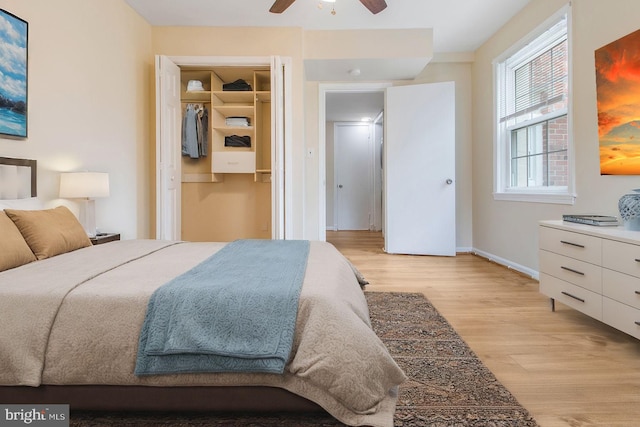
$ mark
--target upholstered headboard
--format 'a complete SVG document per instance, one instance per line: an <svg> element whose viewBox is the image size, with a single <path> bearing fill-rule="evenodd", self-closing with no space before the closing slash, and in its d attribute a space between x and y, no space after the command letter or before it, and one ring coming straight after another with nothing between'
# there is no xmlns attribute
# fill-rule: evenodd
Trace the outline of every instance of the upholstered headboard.
<svg viewBox="0 0 640 427"><path fill-rule="evenodd" d="M29 198L37 196L37 160L0 157L0 200Z"/></svg>

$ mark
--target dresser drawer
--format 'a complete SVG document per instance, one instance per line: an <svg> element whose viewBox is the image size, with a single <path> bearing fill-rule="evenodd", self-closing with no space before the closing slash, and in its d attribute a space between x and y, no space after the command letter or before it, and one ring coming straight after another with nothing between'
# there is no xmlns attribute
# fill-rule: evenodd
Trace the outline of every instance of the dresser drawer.
<svg viewBox="0 0 640 427"><path fill-rule="evenodd" d="M256 161L255 152L216 152L211 153L212 159L212 173L254 173Z"/></svg>
<svg viewBox="0 0 640 427"><path fill-rule="evenodd" d="M545 250L597 265L601 265L602 257L602 239L592 236L543 226L539 228L539 248Z"/></svg>
<svg viewBox="0 0 640 427"><path fill-rule="evenodd" d="M640 246L631 244L603 239L603 266L609 269L619 271L633 276L640 277Z"/></svg>
<svg viewBox="0 0 640 427"><path fill-rule="evenodd" d="M602 320L602 296L596 293L544 273L540 273L540 292L555 300L586 314L598 320Z"/></svg>
<svg viewBox="0 0 640 427"><path fill-rule="evenodd" d="M544 250L539 251L539 264L540 272L547 274L600 294L602 293L602 268L599 266Z"/></svg>
<svg viewBox="0 0 640 427"><path fill-rule="evenodd" d="M612 299L630 306L640 309L640 278L638 278L621 273L606 269L603 269L603 282L602 286L603 290L602 294Z"/></svg>
<svg viewBox="0 0 640 427"><path fill-rule="evenodd" d="M636 338L640 339L640 310L610 299L604 296L603 301L603 322Z"/></svg>

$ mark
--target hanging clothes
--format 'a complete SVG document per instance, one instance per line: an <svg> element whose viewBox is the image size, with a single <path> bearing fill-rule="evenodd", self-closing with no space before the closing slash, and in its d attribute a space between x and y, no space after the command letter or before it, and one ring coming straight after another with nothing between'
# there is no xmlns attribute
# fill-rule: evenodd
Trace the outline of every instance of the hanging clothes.
<svg viewBox="0 0 640 427"><path fill-rule="evenodd" d="M200 156L205 157L208 155L208 128L209 124L208 109L205 107L200 110L199 115L199 120L201 124L202 134L201 140L199 142L199 150Z"/></svg>
<svg viewBox="0 0 640 427"><path fill-rule="evenodd" d="M206 157L208 153L208 128L209 124L208 109L197 104L188 104L183 114L182 131L182 155L195 159L202 157Z"/></svg>
<svg viewBox="0 0 640 427"><path fill-rule="evenodd" d="M199 158L198 141L198 126L197 113L194 104L188 104L183 116L182 131L182 155L195 159Z"/></svg>

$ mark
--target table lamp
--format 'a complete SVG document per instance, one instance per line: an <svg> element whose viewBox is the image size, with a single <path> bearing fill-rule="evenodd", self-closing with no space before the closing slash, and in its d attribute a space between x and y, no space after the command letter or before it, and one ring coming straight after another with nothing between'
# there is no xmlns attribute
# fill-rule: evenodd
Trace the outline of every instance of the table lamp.
<svg viewBox="0 0 640 427"><path fill-rule="evenodd" d="M95 197L109 197L109 177L108 173L91 172L71 172L67 173L61 173L60 180L60 198L74 198L83 199L84 203L80 210L80 221L88 235L91 237L96 237L95 206Z"/></svg>

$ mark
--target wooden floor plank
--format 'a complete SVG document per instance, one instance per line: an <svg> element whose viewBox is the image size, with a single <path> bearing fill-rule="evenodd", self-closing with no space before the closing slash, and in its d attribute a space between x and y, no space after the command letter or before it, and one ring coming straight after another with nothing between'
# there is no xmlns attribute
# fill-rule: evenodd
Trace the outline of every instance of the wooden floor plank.
<svg viewBox="0 0 640 427"><path fill-rule="evenodd" d="M430 300L495 375L533 415L542 427L590 427L594 426L619 427L640 427L640 341L558 303L556 312L550 312L547 298L538 293L538 281L473 254L459 254L455 257L391 255L383 253L383 236L376 232L328 231L327 237L363 274L370 283L365 289L372 291L421 292Z"/></svg>

